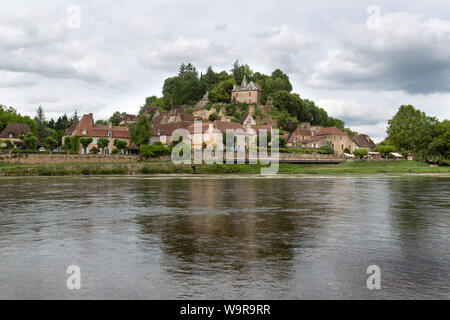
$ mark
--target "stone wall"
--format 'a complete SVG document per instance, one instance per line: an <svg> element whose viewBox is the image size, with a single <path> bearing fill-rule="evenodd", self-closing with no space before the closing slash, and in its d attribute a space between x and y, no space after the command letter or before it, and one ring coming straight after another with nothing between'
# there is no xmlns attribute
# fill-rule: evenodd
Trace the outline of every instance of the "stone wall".
<svg viewBox="0 0 450 320"><path fill-rule="evenodd" d="M136 162L142 159L136 155L83 155L71 154L67 155L57 154L12 154L10 155L0 155L0 162L9 163L34 164L47 164L70 163L115 163ZM147 161L165 161L170 160L170 156L150 159Z"/></svg>

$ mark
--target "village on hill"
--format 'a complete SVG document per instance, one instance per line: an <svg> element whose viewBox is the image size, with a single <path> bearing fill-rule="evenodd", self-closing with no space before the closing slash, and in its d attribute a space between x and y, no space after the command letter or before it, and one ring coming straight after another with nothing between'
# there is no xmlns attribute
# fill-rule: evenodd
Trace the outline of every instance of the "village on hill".
<svg viewBox="0 0 450 320"><path fill-rule="evenodd" d="M65 115L56 120L45 120L43 109L39 107L35 118L23 117L11 108L1 107L1 110L13 121L7 121L0 133L0 147L16 153L45 152L75 154L139 154L146 148L146 155L155 156L169 154L171 149L180 141L173 139L172 134L178 129L184 129L188 134L193 148L211 148L222 149L225 142L223 134L232 130L236 138L242 138L246 150L252 146L260 147L259 138L262 133L268 137L270 150L270 137L274 129L278 129L280 153L297 154L327 154L348 159L361 158L372 160L383 158L413 158L411 150L396 148L389 137L377 146L369 136L363 133L358 133L344 127L344 122L329 116L325 110L315 105L313 101L302 99L297 93L291 93L292 86L287 75L277 69L270 76L252 71L248 65L241 65L236 61L230 74L224 71L217 73L210 67L206 73L199 76L194 66L190 64L180 66L178 76L165 79L162 98L153 96L148 98L137 114L115 112L109 120L94 120L94 113L85 114L80 117L75 113L70 119ZM417 111L411 106L402 106L400 110L404 107L410 114Z"/></svg>

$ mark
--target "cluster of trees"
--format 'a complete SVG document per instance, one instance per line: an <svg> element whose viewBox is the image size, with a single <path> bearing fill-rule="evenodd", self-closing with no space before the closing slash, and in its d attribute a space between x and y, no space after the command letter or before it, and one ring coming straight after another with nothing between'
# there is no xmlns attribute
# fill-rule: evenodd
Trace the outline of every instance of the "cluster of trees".
<svg viewBox="0 0 450 320"><path fill-rule="evenodd" d="M13 108L0 105L0 131L4 129L8 123L26 123L30 129L30 133L27 134L20 137L23 141L24 147L29 150L36 150L39 145L43 145L48 149L52 150L61 145L62 137L67 129L74 121L78 121L79 119L76 109L71 119L65 114L59 117L55 120L51 119L47 121L43 110L41 106L38 107L34 118L27 116L22 116Z"/></svg>
<svg viewBox="0 0 450 320"><path fill-rule="evenodd" d="M31 131L35 134L36 132L36 124L33 119L28 116L23 116L18 113L16 109L2 105L0 103L0 131L4 130L8 123L27 123Z"/></svg>
<svg viewBox="0 0 450 320"><path fill-rule="evenodd" d="M247 64L241 64L236 60L229 73L227 71L215 72L210 65L205 74L199 75L195 67L190 63L181 65L177 76L166 79L163 86L163 97L161 98L154 96L147 98L146 105L164 106L168 108L179 105L193 105L197 103L207 91L209 94L209 99L211 103L229 103L231 98L231 92L235 84L240 85L245 74L248 82L253 81L259 84L262 89L261 102L265 105L267 97L278 91L284 90L290 92L292 87L288 76L278 69L273 72L270 76L258 72L254 72Z"/></svg>
<svg viewBox="0 0 450 320"><path fill-rule="evenodd" d="M90 154L97 154L101 151L103 154L105 149L109 146L109 139L105 138L106 137L102 137L97 139L96 147L91 148L89 151ZM127 142L123 140L118 139L114 139L113 144L115 148L112 151L113 155L119 153L127 148ZM87 149L89 145L93 143L93 138L89 137L83 137L79 139L79 142L82 146L86 155L87 153ZM64 149L69 150L76 146L74 144L78 145L78 141L73 140L74 137L65 137Z"/></svg>
<svg viewBox="0 0 450 320"><path fill-rule="evenodd" d="M269 96L273 98L274 109L269 115L276 120L279 127L284 130L289 131L295 130L300 122L305 122L326 127L334 126L342 130L347 130L351 136L355 134L344 127L344 122L329 116L325 110L315 105L313 101L301 98L297 93L291 93L292 85L288 76L278 68L269 75L253 71L248 64L241 64L236 60L229 72L225 71L215 72L210 65L205 74L199 75L197 69L190 63L181 65L177 76L171 77L166 79L163 86L163 96L159 98L155 96L148 97L144 106L156 106L168 109L180 105L195 105L205 93L209 92L209 100L211 105L223 103L230 104L232 88L235 84L240 85L245 75L248 82L253 81L261 87L261 103L265 105ZM243 113L243 106L231 104L231 107L227 108L227 114L239 118ZM213 115L212 120L217 119L217 115Z"/></svg>
<svg viewBox="0 0 450 320"><path fill-rule="evenodd" d="M446 159L450 159L450 120L439 121L434 117L427 116L425 113L415 108L411 105L402 105L392 119L388 121L388 126L386 131L388 135L386 139L381 145L395 147L401 154L411 154L420 159L428 161L439 162Z"/></svg>
<svg viewBox="0 0 450 320"><path fill-rule="evenodd" d="M313 125L319 125L325 127L336 127L342 130L346 130L344 126L344 121L330 117L324 109L316 106L314 102L310 100L301 98L298 94L290 92L286 90L281 90L272 94L275 111L272 112L272 117L277 120L279 127L288 131L295 130L298 124L302 122L308 122Z"/></svg>

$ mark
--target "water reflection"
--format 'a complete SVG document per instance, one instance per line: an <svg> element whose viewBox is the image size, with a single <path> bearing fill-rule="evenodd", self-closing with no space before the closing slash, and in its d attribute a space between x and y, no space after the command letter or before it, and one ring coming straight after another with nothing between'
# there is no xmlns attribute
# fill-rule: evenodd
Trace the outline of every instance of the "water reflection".
<svg viewBox="0 0 450 320"><path fill-rule="evenodd" d="M102 178L92 177L34 178L2 179L3 195L0 210L0 288L0 298L41 298L45 297L70 298L361 298L448 298L450 254L448 247L450 231L449 179L437 178L340 177L286 177L264 178L227 176L223 177ZM65 267L75 261L81 264L87 278L84 289L75 296L64 288ZM383 272L383 291L370 291L365 287L366 269L369 264L379 264Z"/></svg>

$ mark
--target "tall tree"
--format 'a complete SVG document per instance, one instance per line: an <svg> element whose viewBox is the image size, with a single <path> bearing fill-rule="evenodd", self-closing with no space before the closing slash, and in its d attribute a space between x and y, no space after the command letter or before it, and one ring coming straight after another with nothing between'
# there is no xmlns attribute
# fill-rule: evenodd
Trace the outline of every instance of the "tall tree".
<svg viewBox="0 0 450 320"><path fill-rule="evenodd" d="M433 135L437 122L436 118L429 117L424 113L410 105L402 105L392 119L388 121L388 126L386 132L387 132L389 141L391 141L396 148L402 151L409 152L422 157L424 152L427 148L429 143L432 141Z"/></svg>
<svg viewBox="0 0 450 320"><path fill-rule="evenodd" d="M123 118L125 115L125 113L120 113L119 111L115 111L112 116L109 118L109 122L111 122L113 126L118 126L123 119Z"/></svg>
<svg viewBox="0 0 450 320"><path fill-rule="evenodd" d="M48 135L45 116L44 112L41 106L37 107L36 115L34 119L36 123L37 127L36 131L38 140L43 143L45 139Z"/></svg>
<svg viewBox="0 0 450 320"><path fill-rule="evenodd" d="M135 125L131 125L129 126L130 138L131 142L134 143L139 146L149 144L150 136L150 125L147 118L144 116L138 116L138 120L136 124Z"/></svg>

